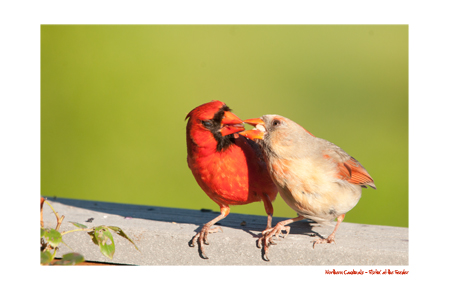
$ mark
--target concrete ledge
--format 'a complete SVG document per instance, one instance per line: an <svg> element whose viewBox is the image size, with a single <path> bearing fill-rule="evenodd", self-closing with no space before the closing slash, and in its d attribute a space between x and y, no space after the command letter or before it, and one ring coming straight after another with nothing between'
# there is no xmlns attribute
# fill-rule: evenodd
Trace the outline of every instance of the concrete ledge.
<svg viewBox="0 0 450 308"><path fill-rule="evenodd" d="M336 244L321 244L312 249L312 241L318 236L327 237L333 230L333 226L318 226L307 221L292 223L290 235L285 239L278 240L278 245L270 247L269 257L271 261L267 262L262 259L261 250L256 247L256 241L266 224L266 217L262 216L235 214L231 213L227 218L221 221L222 232L211 234L208 238L210 245L206 247L207 260L200 258L197 246L193 248L189 247L188 243L204 224L218 215L218 212L206 212L194 210L90 201L59 198L55 200L48 198L48 200L59 214L66 216L59 231L71 230L75 228L69 221L85 224L89 227L101 225L119 226L136 244L141 251L136 250L132 244L119 236L114 235L116 250L113 260L104 257L85 232L75 232L64 235L63 240L75 251L83 254L86 260L124 264L143 265L408 265L408 228L357 224L343 222L339 228L336 238ZM44 219L45 227L56 227L56 219L48 205L44 205ZM63 244L56 257L72 251ZM286 218L275 217L272 225ZM240 226L244 220L246 225ZM92 218L92 222L86 222Z"/></svg>

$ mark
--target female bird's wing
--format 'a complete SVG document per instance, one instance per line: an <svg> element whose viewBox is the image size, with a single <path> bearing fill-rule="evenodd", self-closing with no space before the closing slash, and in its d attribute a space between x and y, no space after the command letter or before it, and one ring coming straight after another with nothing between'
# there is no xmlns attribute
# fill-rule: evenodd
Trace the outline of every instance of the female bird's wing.
<svg viewBox="0 0 450 308"><path fill-rule="evenodd" d="M354 158L349 155L343 150L337 146L333 144L334 145L324 152L324 157L333 161L337 164L338 170L337 176L342 179L347 181L350 183L362 186L362 187L367 188L366 185L376 189L376 187L372 178L368 173L366 169Z"/></svg>

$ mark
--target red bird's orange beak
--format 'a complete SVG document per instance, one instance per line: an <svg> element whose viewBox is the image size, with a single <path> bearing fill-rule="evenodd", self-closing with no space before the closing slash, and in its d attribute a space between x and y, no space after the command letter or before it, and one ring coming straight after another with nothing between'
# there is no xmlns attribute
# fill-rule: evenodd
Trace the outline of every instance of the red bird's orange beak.
<svg viewBox="0 0 450 308"><path fill-rule="evenodd" d="M223 137L224 136L229 135L238 132L244 131L245 129L243 123L243 121L230 111L224 111L224 116L221 122L221 127L220 131Z"/></svg>
<svg viewBox="0 0 450 308"><path fill-rule="evenodd" d="M264 137L265 132L258 129L251 129L253 130L248 130L238 133L248 138L253 140L256 139L263 139ZM265 127L265 123L259 118L256 118L252 119L248 119L243 121L243 122L251 125L256 127L257 125L261 125L264 127Z"/></svg>

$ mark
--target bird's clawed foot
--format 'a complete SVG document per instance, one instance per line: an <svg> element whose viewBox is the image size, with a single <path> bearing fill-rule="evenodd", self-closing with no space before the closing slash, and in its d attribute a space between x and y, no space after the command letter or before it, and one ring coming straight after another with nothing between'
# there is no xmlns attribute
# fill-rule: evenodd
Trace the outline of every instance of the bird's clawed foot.
<svg viewBox="0 0 450 308"><path fill-rule="evenodd" d="M319 239L315 241L314 241L313 245L313 249L314 249L316 244L331 243L335 243L334 236L335 235L331 235L327 238L325 239L321 238L323 239Z"/></svg>
<svg viewBox="0 0 450 308"><path fill-rule="evenodd" d="M277 244L273 241L280 237L285 238L287 237L290 231L290 227L282 225L277 224L274 228L269 228L263 231L261 236L257 241L257 247L259 248L263 247L262 258L266 261L270 261L268 257L268 249L271 245L275 245ZM286 231L286 234L282 235L282 231ZM263 244L262 246L260 245Z"/></svg>
<svg viewBox="0 0 450 308"><path fill-rule="evenodd" d="M199 244L199 250L200 256L204 259L209 259L206 255L204 249L204 245L209 245L208 240L207 242L207 237L209 233L215 233L219 231L219 229L222 233L223 231L221 227L210 228L210 226L206 225L205 225L200 232L197 233L192 239L189 243L190 248L191 247L195 247L195 244L197 240Z"/></svg>

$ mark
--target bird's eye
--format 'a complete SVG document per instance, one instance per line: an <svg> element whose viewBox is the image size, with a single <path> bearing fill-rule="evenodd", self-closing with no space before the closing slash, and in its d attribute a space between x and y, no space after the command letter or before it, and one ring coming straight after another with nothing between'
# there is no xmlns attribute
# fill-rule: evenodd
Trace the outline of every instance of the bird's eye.
<svg viewBox="0 0 450 308"><path fill-rule="evenodd" d="M203 126L206 128L211 128L213 124L212 125L212 121L208 120L206 121L202 121Z"/></svg>
<svg viewBox="0 0 450 308"><path fill-rule="evenodd" d="M274 121L273 119L272 125L275 126L276 126L281 124L280 120L276 119Z"/></svg>

